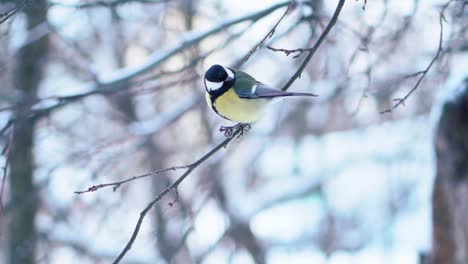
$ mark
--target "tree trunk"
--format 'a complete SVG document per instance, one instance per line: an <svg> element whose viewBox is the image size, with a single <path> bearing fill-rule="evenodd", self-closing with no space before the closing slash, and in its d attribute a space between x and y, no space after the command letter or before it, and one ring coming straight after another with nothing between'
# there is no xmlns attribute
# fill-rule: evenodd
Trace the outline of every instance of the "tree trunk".
<svg viewBox="0 0 468 264"><path fill-rule="evenodd" d="M448 101L444 104L436 133L435 144L437 162L437 173L434 186L433 197L433 264L464 264L468 263L468 77L455 95L453 100Z"/></svg>
<svg viewBox="0 0 468 264"><path fill-rule="evenodd" d="M42 72L43 62L47 54L48 48L48 38L45 36L40 39L29 44L20 49L17 54L13 80L14 87L21 95L24 103L15 113L17 119L14 126L14 138L11 156L11 172L10 176L11 196L12 200L16 205L12 212L9 227L10 236L9 241L9 256L8 263L14 264L23 263L21 264L35 263L35 251L37 239L35 225L35 217L38 205L38 200L35 194L33 179L34 165L33 147L34 145L34 120L25 116L25 113L31 108L29 103L35 98L42 76ZM47 5L46 0L34 0L23 9L27 19L27 26L28 30L46 21Z"/></svg>

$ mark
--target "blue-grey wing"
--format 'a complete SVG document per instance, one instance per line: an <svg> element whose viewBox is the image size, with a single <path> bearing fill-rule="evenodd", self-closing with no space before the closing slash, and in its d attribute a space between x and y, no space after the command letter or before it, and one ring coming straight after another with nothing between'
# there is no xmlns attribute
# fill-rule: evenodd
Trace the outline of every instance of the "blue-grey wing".
<svg viewBox="0 0 468 264"><path fill-rule="evenodd" d="M318 95L307 93L302 93L286 92L281 90L275 89L269 86L262 83L257 82L256 84L252 86L250 90L248 89L243 89L240 94L238 93L239 97L245 99L272 98L280 97L293 96L316 96Z"/></svg>

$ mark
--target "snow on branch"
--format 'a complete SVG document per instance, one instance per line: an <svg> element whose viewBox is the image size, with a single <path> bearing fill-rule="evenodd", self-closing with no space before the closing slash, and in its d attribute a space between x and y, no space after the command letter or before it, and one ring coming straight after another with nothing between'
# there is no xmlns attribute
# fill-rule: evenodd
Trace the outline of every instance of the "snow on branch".
<svg viewBox="0 0 468 264"><path fill-rule="evenodd" d="M158 194L141 212L132 234L129 240L122 251L113 263L119 263L129 251L137 237L143 221L147 213L165 196L173 190L176 194L176 200L168 205L172 206L177 200L177 190L179 185L198 167L220 150L224 148L237 136L243 132L243 126L236 126L236 128L232 133L231 137L225 139L193 163L186 165L173 167L130 178L122 181L97 185L90 187L86 190L77 192L78 194L92 192L105 187L113 187L115 190L123 184L146 177L173 170L185 169L184 173L174 182ZM280 7L288 5L288 10L294 2L294 1L281 3L256 13L223 23L219 26L212 29L204 33L191 37L189 41L183 42L177 46L161 54L152 56L148 62L140 67L126 73L124 72L119 76L106 83L109 85L114 85L147 71L178 50L199 41L208 35L223 29L233 23L237 23L242 21L259 19L276 9ZM336 22L344 4L345 0L340 0L332 18L324 31L309 52L307 57L298 70L283 89L286 90L296 80L311 58L328 34ZM247 60L274 32L276 27L286 14L287 10L280 19L261 41L248 53Z"/></svg>
<svg viewBox="0 0 468 264"><path fill-rule="evenodd" d="M198 43L208 37L234 25L248 21L256 21L266 16L279 8L289 5L290 1L281 2L259 11L233 19L223 21L219 23L214 27L205 31L192 33L185 35L180 42L176 45L160 52L156 52L151 55L150 56L147 62L137 67L124 69L118 71L110 78L106 80L100 80L100 85L104 87L109 86L117 86L120 84L130 80L135 77L148 72L167 60L176 54L177 54L189 47Z"/></svg>

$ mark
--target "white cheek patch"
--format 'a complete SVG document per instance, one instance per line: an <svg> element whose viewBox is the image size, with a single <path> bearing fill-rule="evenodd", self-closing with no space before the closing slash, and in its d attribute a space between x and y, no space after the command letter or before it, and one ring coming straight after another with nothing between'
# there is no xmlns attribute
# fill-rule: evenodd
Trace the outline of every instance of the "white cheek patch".
<svg viewBox="0 0 468 264"><path fill-rule="evenodd" d="M234 72L231 70L225 67L223 67L225 70L227 74L230 78L234 78Z"/></svg>
<svg viewBox="0 0 468 264"><path fill-rule="evenodd" d="M219 89L223 86L223 82L211 82L207 80L205 80L205 84L206 88L210 91L218 90Z"/></svg>

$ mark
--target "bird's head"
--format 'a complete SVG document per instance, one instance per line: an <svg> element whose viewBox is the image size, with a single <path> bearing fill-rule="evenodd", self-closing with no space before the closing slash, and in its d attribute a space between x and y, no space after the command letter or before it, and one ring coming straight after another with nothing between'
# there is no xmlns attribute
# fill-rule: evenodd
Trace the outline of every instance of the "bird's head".
<svg viewBox="0 0 468 264"><path fill-rule="evenodd" d="M215 64L206 71L204 80L206 91L211 94L223 93L228 89L232 87L235 77L235 73L232 69Z"/></svg>

